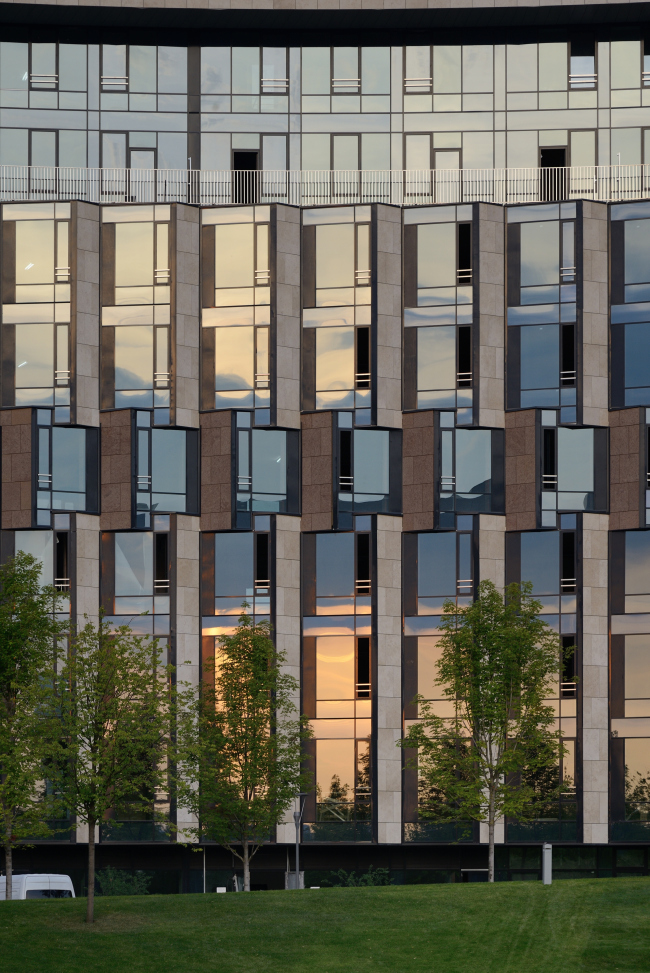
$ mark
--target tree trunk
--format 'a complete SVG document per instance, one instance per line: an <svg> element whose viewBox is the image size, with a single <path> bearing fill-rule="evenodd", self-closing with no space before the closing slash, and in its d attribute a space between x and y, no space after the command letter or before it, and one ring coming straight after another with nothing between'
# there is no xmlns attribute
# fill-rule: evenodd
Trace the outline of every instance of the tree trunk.
<svg viewBox="0 0 650 973"><path fill-rule="evenodd" d="M10 837L5 844L5 859L6 881L6 892L5 896L6 900L11 900L13 888L13 864L12 855L13 849Z"/></svg>
<svg viewBox="0 0 650 973"><path fill-rule="evenodd" d="M86 923L94 923L94 901L95 879L95 823L94 819L89 819L88 824L89 831L88 840L88 878L87 901L87 908Z"/></svg>
<svg viewBox="0 0 650 973"><path fill-rule="evenodd" d="M488 820L489 857L488 868L488 882L494 882L494 844L495 822L495 814L494 810L495 804L493 791L490 789L489 803Z"/></svg>
<svg viewBox="0 0 650 973"><path fill-rule="evenodd" d="M243 854L244 876L244 892L250 892L250 871L249 848L249 843L245 840L243 843Z"/></svg>

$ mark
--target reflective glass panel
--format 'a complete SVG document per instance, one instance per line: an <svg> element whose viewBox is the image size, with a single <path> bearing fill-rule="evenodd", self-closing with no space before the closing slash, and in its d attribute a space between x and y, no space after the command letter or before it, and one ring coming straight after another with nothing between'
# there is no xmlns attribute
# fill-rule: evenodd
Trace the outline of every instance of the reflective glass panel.
<svg viewBox="0 0 650 973"><path fill-rule="evenodd" d="M44 586L53 584L54 576L54 561L53 557L54 547L54 535L52 531L41 530L37 531L15 531L15 550L34 556L41 566L40 584Z"/></svg>
<svg viewBox="0 0 650 973"><path fill-rule="evenodd" d="M47 220L17 220L16 225L16 285L43 284L54 284L54 273L55 254L54 245L54 222Z"/></svg>
<svg viewBox="0 0 650 973"><path fill-rule="evenodd" d="M533 583L533 592L534 596L557 594L559 589L559 573L560 569L559 552L559 532L522 532L521 537L521 554L520 577L522 583L529 581Z"/></svg>
<svg viewBox="0 0 650 973"><path fill-rule="evenodd" d="M184 430L154 429L151 431L152 453L151 465L152 469L152 491L160 493L167 493L186 494L186 434Z"/></svg>
<svg viewBox="0 0 650 973"><path fill-rule="evenodd" d="M354 287L355 258L354 251L354 224L322 225L316 227L316 288L326 288Z"/></svg>
<svg viewBox="0 0 650 973"><path fill-rule="evenodd" d="M536 389L559 388L560 359L559 354L559 325L543 325L541 326L525 326L520 328L520 352L521 356L520 375L520 389Z"/></svg>
<svg viewBox="0 0 650 973"><path fill-rule="evenodd" d="M342 739L338 740L316 740L316 778L317 801L322 802L329 802L352 801L354 797L355 763L355 739Z"/></svg>
<svg viewBox="0 0 650 973"><path fill-rule="evenodd" d="M521 286L549 285L559 283L559 243L560 239L558 222L554 221L532 223L521 223Z"/></svg>
<svg viewBox="0 0 650 973"><path fill-rule="evenodd" d="M54 324L22 324L15 327L15 334L16 388L35 388L52 387L54 382Z"/></svg>
<svg viewBox="0 0 650 973"><path fill-rule="evenodd" d="M456 326L417 328L417 390L444 390L456 388Z"/></svg>
<svg viewBox="0 0 650 973"><path fill-rule="evenodd" d="M461 493L486 493L491 491L491 431L484 429L456 429L456 492Z"/></svg>
<svg viewBox="0 0 650 973"><path fill-rule="evenodd" d="M426 699L440 698L443 693L442 688L435 684L438 674L438 663L442 654L442 649L439 637L435 636L418 637L418 693Z"/></svg>
<svg viewBox="0 0 650 973"><path fill-rule="evenodd" d="M624 271L626 284L645 283L650 281L650 220L643 220L635 221L629 220L624 222Z"/></svg>
<svg viewBox="0 0 650 973"><path fill-rule="evenodd" d="M59 491L85 493L86 487L86 430L81 428L71 428L53 427L52 432L52 491Z"/></svg>
<svg viewBox="0 0 650 973"><path fill-rule="evenodd" d="M423 533L418 536L418 596L423 597L446 597L455 598L457 577L456 572L456 535L453 531L439 533Z"/></svg>
<svg viewBox="0 0 650 973"><path fill-rule="evenodd" d="M650 635L631 635L625 636L625 698L650 698Z"/></svg>
<svg viewBox="0 0 650 973"><path fill-rule="evenodd" d="M626 535L625 550L625 594L640 594L650 592L650 531L627 531Z"/></svg>
<svg viewBox="0 0 650 973"><path fill-rule="evenodd" d="M284 495L286 491L286 432L278 430L264 430L252 429L252 488L254 492Z"/></svg>
<svg viewBox="0 0 650 973"><path fill-rule="evenodd" d="M593 429L577 429L557 428L558 483L558 491L592 492L594 488L594 452Z"/></svg>
<svg viewBox="0 0 650 973"><path fill-rule="evenodd" d="M115 596L153 596L153 533L147 532L115 533Z"/></svg>
<svg viewBox="0 0 650 973"><path fill-rule="evenodd" d="M254 282L254 233L255 227L253 223L215 225L215 288L252 287Z"/></svg>
<svg viewBox="0 0 650 973"><path fill-rule="evenodd" d="M234 532L232 533L218 533L214 535L215 545L215 595L221 597L253 596L254 574L254 565L253 550L254 534L250 532Z"/></svg>
<svg viewBox="0 0 650 973"><path fill-rule="evenodd" d="M385 430L358 430L354 431L354 468L353 473L355 493L388 495L389 491L389 432Z"/></svg>
<svg viewBox="0 0 650 973"><path fill-rule="evenodd" d="M355 695L355 640L353 636L319 636L316 641L316 693L317 699L353 699Z"/></svg>
<svg viewBox="0 0 650 973"><path fill-rule="evenodd" d="M418 287L456 286L456 223L433 223L418 226L417 269L417 277Z"/></svg>
<svg viewBox="0 0 650 973"><path fill-rule="evenodd" d="M625 325L625 387L630 388L637 388L650 386L650 323L635 323Z"/></svg>
<svg viewBox="0 0 650 973"><path fill-rule="evenodd" d="M316 534L316 593L318 597L335 596L354 596L354 533L349 533ZM336 613L333 609L332 614Z"/></svg>
<svg viewBox="0 0 650 973"><path fill-rule="evenodd" d="M115 281L116 287L129 286L152 286L154 281L154 223L115 223Z"/></svg>
<svg viewBox="0 0 650 973"><path fill-rule="evenodd" d="M216 366L215 385L215 390L242 390L254 388L254 327L218 327L214 329L215 335L215 362Z"/></svg>
<svg viewBox="0 0 650 973"><path fill-rule="evenodd" d="M115 328L115 390L148 389L153 388L153 326L121 326Z"/></svg>
<svg viewBox="0 0 650 973"><path fill-rule="evenodd" d="M316 387L317 391L334 390L350 390L354 388L354 341L355 329L351 327L323 327L316 329Z"/></svg>

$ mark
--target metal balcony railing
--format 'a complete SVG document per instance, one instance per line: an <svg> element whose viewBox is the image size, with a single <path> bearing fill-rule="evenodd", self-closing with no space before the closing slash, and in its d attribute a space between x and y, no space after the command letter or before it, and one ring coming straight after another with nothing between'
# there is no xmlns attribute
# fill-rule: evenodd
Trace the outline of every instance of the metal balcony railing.
<svg viewBox="0 0 650 973"><path fill-rule="evenodd" d="M26 166L0 166L0 201L49 200L54 201L79 200L97 203L159 203L180 202L205 206L279 203L308 206L380 202L397 205L421 205L481 202L506 203L530 203L581 198L602 201L632 200L650 198L650 165L615 165L559 168L542 168L355 171L351 170L259 171L89 168Z"/></svg>

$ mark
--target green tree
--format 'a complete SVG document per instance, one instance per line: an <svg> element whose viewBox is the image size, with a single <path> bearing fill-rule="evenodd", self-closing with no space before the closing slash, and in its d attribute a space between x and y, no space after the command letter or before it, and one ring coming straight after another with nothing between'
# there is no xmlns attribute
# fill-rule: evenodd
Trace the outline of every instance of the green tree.
<svg viewBox="0 0 650 973"><path fill-rule="evenodd" d="M215 661L179 722L177 802L195 815L198 824L186 832L198 839L215 840L242 861L244 870L244 891L250 891L250 861L290 806L296 794L307 789L311 777L302 770L302 744L311 735L306 718L298 716L291 697L297 693L298 685L292 677L282 672L284 657L273 644L268 623L254 624L245 612L248 606L244 604L238 627L234 635L222 638Z"/></svg>
<svg viewBox="0 0 650 973"><path fill-rule="evenodd" d="M117 819L127 813L132 817L143 815L154 821L156 793L166 793L169 785L169 749L173 720L173 696L171 686L171 667L161 665L161 649L156 639L135 636L127 625L114 629L101 617L97 626L89 622L72 637L69 651L59 660L58 705L62 743L56 773L56 785L67 808L88 826L88 887L87 922L94 922L95 854L95 829L112 812Z"/></svg>
<svg viewBox="0 0 650 973"><path fill-rule="evenodd" d="M539 616L541 605L532 598L532 584L509 585L504 598L490 581L481 582L477 599L468 607L458 607L452 600L445 603L441 639L442 650L436 681L445 696L454 702L455 715L449 720L436 716L431 703L417 696L420 718L399 745L416 749L420 781L421 817L434 820L487 821L489 840L489 881L494 881L494 832L496 819L504 815L518 819L534 817L540 805L559 793L559 760L565 751L558 732L554 728L554 710L546 701L556 694L561 662L559 639Z"/></svg>
<svg viewBox="0 0 650 973"><path fill-rule="evenodd" d="M141 871L135 871L133 874L123 869L117 869L109 866L97 872L97 882L103 896L144 895L149 894L149 889L152 877Z"/></svg>
<svg viewBox="0 0 650 973"><path fill-rule="evenodd" d="M45 799L44 767L53 737L53 724L47 715L46 701L54 667L56 637L62 635L62 626L57 622L56 611L61 595L52 587L40 585L40 564L34 557L20 551L0 567L0 836L5 856L7 899L12 895L13 849L16 843L31 838L52 836L46 819L53 813L52 803Z"/></svg>

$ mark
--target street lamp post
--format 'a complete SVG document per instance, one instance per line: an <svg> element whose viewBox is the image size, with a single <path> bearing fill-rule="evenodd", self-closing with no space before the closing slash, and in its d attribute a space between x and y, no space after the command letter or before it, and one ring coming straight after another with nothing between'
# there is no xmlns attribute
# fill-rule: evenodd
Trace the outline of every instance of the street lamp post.
<svg viewBox="0 0 650 973"><path fill-rule="evenodd" d="M299 890L300 874L299 856L300 840L300 831L302 818L304 810L304 800L307 795L301 792L297 795L299 803L299 811L294 811L293 815L296 829L295 873L296 877L295 884L295 888Z"/></svg>

